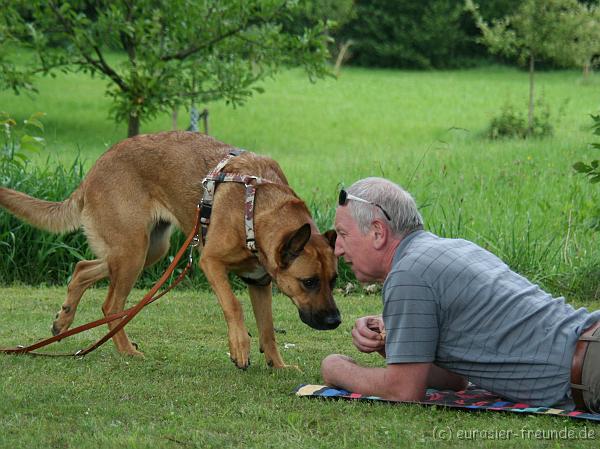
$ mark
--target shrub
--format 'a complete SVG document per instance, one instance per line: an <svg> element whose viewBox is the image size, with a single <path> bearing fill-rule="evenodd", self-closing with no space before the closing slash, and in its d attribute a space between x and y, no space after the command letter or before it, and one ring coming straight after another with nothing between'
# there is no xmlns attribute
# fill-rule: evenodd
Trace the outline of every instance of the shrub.
<svg viewBox="0 0 600 449"><path fill-rule="evenodd" d="M596 159L588 163L581 162L574 163L573 167L577 172L583 174L588 177L589 181L594 184L600 183L600 160ZM600 137L600 114L596 115L591 115L594 122L592 126L593 134ZM590 143L591 148L600 149L600 142Z"/></svg>
<svg viewBox="0 0 600 449"><path fill-rule="evenodd" d="M506 103L503 107L499 116L493 117L488 132L489 139L508 138L545 137L552 136L554 129L551 120L551 116L549 108L541 99L537 105L537 109L538 113L534 116L532 129L529 130L525 115L516 110L512 104Z"/></svg>
<svg viewBox="0 0 600 449"><path fill-rule="evenodd" d="M32 284L51 284L64 282L71 272L75 262L87 256L85 240L80 234L54 235L37 230L19 220L4 210L0 211L0 282L7 283L22 282ZM47 160L45 164L32 164L30 158L31 153L38 152L44 147L44 139L39 134L43 133L43 126L39 119L44 115L38 112L19 125L3 112L0 123L3 129L0 133L0 185L25 192L34 196L50 200L63 200L81 182L83 175L83 167L78 159L71 167L51 166Z"/></svg>
<svg viewBox="0 0 600 449"><path fill-rule="evenodd" d="M587 163L582 161L576 162L573 166L575 171L587 177L590 183L600 185L600 159L595 159ZM596 207L596 211L594 215L590 220L590 227L596 230L600 230L600 207ZM591 115L593 121L592 130L593 134L600 137L600 114L596 115ZM600 142L595 142L590 144L591 147L600 151Z"/></svg>

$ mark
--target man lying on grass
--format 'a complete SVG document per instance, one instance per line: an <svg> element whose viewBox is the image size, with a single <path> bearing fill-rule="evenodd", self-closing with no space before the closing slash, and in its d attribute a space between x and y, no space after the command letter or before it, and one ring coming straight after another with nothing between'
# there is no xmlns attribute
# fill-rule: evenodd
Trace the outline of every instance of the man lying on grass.
<svg viewBox="0 0 600 449"><path fill-rule="evenodd" d="M402 401L421 400L427 387L459 390L465 388L468 381L508 399L533 405L581 409L600 414L600 310L591 313L582 308L576 310L561 297L556 299L513 271L497 257L471 242L459 239L444 239L423 230L422 219L411 196L393 182L379 178L366 178L341 191L335 221L337 235L335 255L344 257L360 282L383 281L383 315L358 318L352 333L354 345L362 352L378 352L386 358L386 368L372 368L360 366L347 356L332 354L323 360L321 370L325 383L354 392Z"/></svg>

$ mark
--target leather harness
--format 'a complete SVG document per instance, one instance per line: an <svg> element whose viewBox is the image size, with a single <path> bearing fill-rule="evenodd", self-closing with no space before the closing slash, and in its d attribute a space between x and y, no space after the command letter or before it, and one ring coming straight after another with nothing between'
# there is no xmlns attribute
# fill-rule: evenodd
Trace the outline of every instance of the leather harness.
<svg viewBox="0 0 600 449"><path fill-rule="evenodd" d="M245 150L234 149L214 167L202 181L204 192L200 207L201 240L204 247L208 230L216 186L219 183L228 182L232 182L244 184L245 188L245 214L246 246L255 256L258 252L255 238L254 225L254 210L256 187L263 184L272 184L273 182L257 176L245 175L234 173L227 173L222 171L231 159L242 154Z"/></svg>
<svg viewBox="0 0 600 449"><path fill-rule="evenodd" d="M246 189L245 210L246 246L254 255L258 255L254 231L253 217L256 188L257 185L273 183L260 177L247 175L225 173L221 172L230 159L240 154L245 150L231 150L203 180L204 194L201 202L197 207L196 218L194 228L162 276L138 304L126 310L80 326L70 329L63 333L37 342L27 346L20 345L13 348L0 348L0 353L13 354L26 354L40 356L59 356L82 357L96 349L107 341L125 326L138 313L147 305L157 300L168 292L181 282L192 266L193 262L193 252L200 242L204 245L209 224L216 185L222 182L232 182L243 183ZM72 353L42 353L34 351L68 337L116 320L120 320L117 325L104 336L86 348ZM159 294L158 290L168 281L181 259L189 249L188 263L172 284ZM240 276L245 283L260 285L268 285L272 278L267 274L259 279L245 278Z"/></svg>

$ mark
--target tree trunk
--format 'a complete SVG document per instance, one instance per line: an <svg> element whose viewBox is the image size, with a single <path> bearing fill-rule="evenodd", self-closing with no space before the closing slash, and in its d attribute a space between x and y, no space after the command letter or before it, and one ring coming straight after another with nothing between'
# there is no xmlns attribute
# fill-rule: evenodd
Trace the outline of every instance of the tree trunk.
<svg viewBox="0 0 600 449"><path fill-rule="evenodd" d="M588 61L584 64L583 69L583 78L585 82L589 81L590 74L591 70L591 65L590 61Z"/></svg>
<svg viewBox="0 0 600 449"><path fill-rule="evenodd" d="M342 64L345 58L347 52L349 48L353 43L353 41L352 40L348 40L342 44L338 53L336 60L334 71L336 78L339 77Z"/></svg>
<svg viewBox="0 0 600 449"><path fill-rule="evenodd" d="M174 107L172 113L172 130L175 131L179 128L177 128L178 114L178 107Z"/></svg>
<svg viewBox="0 0 600 449"><path fill-rule="evenodd" d="M132 137L138 135L140 131L140 120L139 115L135 115L131 114L129 115L128 128L128 137Z"/></svg>
<svg viewBox="0 0 600 449"><path fill-rule="evenodd" d="M535 62L534 55L531 53L529 63L529 97L528 120L528 135L532 135L533 131L534 111L534 76Z"/></svg>

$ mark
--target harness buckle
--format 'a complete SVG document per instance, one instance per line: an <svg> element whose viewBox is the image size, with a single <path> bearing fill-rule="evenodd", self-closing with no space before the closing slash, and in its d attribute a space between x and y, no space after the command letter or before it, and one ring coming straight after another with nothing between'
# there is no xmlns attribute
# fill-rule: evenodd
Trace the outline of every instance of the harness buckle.
<svg viewBox="0 0 600 449"><path fill-rule="evenodd" d="M197 235L195 235L192 240L189 246L193 248L196 247L198 247L200 243L200 237Z"/></svg>

